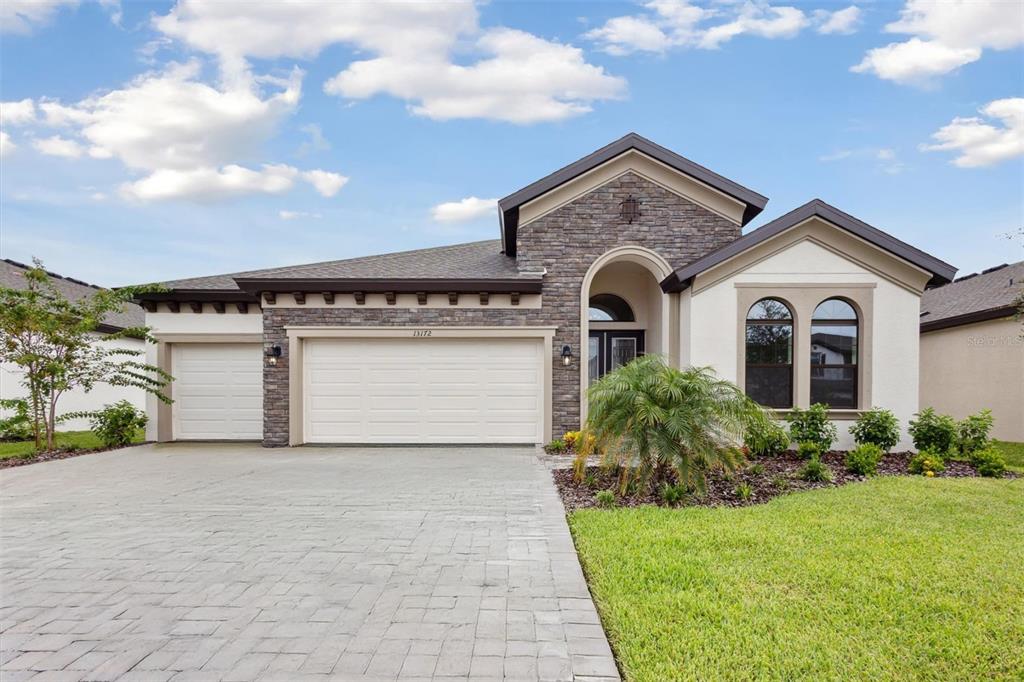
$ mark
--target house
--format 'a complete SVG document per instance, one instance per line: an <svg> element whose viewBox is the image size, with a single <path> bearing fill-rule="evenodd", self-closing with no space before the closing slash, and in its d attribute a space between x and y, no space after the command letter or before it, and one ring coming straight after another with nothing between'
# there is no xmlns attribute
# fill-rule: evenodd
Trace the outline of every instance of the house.
<svg viewBox="0 0 1024 682"><path fill-rule="evenodd" d="M1015 316L1024 295L1024 261L989 268L981 273L964 276L949 284L926 291L921 302L920 330L921 334L920 405L960 418L987 408L992 410L995 419L993 437L1003 440L1024 443L1024 322Z"/></svg>
<svg viewBox="0 0 1024 682"><path fill-rule="evenodd" d="M168 290L141 300L159 342L150 359L174 375L171 406L150 399L151 437L161 439L255 439L270 447L314 443L540 443L580 425L587 412L586 389L592 381L641 353L660 353L677 365L709 365L764 404L780 410L827 400L846 440L851 419L873 404L892 408L904 422L918 409L918 311L923 290L953 278L953 267L816 199L742 237L740 230L763 210L767 198L637 135L630 134L500 200L500 239L376 256L167 282ZM826 334L837 352L816 359L812 373L812 339Z"/></svg>
<svg viewBox="0 0 1024 682"><path fill-rule="evenodd" d="M138 388L97 384L88 393L80 389L70 391L61 397L58 404L59 414L96 410L121 400L127 400L142 411L146 407L145 392ZM95 336L99 338L131 328L142 327L145 323L145 313L138 305L126 304L122 312L108 314L98 328ZM28 393L22 384L23 372L17 365L6 363L0 365L0 398L7 399L25 397ZM78 300L93 295L100 287L75 279L48 272L51 283L69 300ZM12 289L22 289L26 287L24 274L31 266L4 258L0 263L0 287ZM140 351L145 351L146 341L134 338L117 338L104 341L112 346ZM90 428L88 419L76 418L60 423L61 430L82 430Z"/></svg>

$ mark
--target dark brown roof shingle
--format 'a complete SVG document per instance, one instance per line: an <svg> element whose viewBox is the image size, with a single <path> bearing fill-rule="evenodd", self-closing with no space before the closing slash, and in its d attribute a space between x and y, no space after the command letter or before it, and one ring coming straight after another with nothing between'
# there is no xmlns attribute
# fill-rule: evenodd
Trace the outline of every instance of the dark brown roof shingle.
<svg viewBox="0 0 1024 682"><path fill-rule="evenodd" d="M51 281L58 290L69 300L75 301L92 295L102 288L82 281L67 277L48 271ZM104 324L116 330L145 326L145 314L142 308L135 304L130 303L125 305L121 312L107 314L104 319ZM26 287L24 274L31 266L7 259L2 259L0 263L0 286L15 289L22 289Z"/></svg>
<svg viewBox="0 0 1024 682"><path fill-rule="evenodd" d="M1012 305L1024 290L1024 260L1012 264L996 267L980 274L966 276L945 285L924 291L921 302L921 321L923 330L946 327L977 320L970 316L982 316L990 310L995 317Z"/></svg>

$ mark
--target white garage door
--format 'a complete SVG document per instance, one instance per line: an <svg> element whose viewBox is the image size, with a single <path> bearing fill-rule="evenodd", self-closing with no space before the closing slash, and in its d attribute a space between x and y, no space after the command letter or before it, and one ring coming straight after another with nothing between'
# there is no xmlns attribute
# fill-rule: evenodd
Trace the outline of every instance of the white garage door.
<svg viewBox="0 0 1024 682"><path fill-rule="evenodd" d="M364 338L356 339L306 339L304 349L304 426L306 442L335 443L536 443L542 440L544 369L544 344L538 339Z"/></svg>
<svg viewBox="0 0 1024 682"><path fill-rule="evenodd" d="M243 440L262 439L263 431L262 351L260 344L251 343L235 344L186 344L172 344L171 374L175 377L172 389L173 437L180 440L199 439L236 439Z"/></svg>

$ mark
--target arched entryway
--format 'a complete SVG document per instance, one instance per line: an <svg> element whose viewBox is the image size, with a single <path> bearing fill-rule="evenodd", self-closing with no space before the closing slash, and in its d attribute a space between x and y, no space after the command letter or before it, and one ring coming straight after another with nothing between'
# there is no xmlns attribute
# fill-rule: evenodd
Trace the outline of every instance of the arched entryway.
<svg viewBox="0 0 1024 682"><path fill-rule="evenodd" d="M670 296L661 291L660 282L671 273L671 268L663 258L651 250L636 246L627 246L611 250L600 257L592 264L584 278L581 291L581 327L580 408L581 420L585 420L587 412L586 391L593 380L643 353L657 353L670 356Z"/></svg>

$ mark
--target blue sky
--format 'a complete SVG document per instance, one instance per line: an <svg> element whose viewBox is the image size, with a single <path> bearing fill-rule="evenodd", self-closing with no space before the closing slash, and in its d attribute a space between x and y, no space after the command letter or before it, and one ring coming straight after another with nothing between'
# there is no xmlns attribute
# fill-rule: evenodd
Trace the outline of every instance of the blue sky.
<svg viewBox="0 0 1024 682"><path fill-rule="evenodd" d="M71 0L6 1L0 8L0 119L3 129L0 187L0 252L17 261L40 257L50 269L107 286L369 254L497 237L496 200L632 130L769 197L768 207L749 230L817 196L961 268L962 274L1024 257L1024 246L1002 236L1024 225L1024 5L1016 2L690 3L679 0L632 3L351 4L211 3L76 2Z"/></svg>

